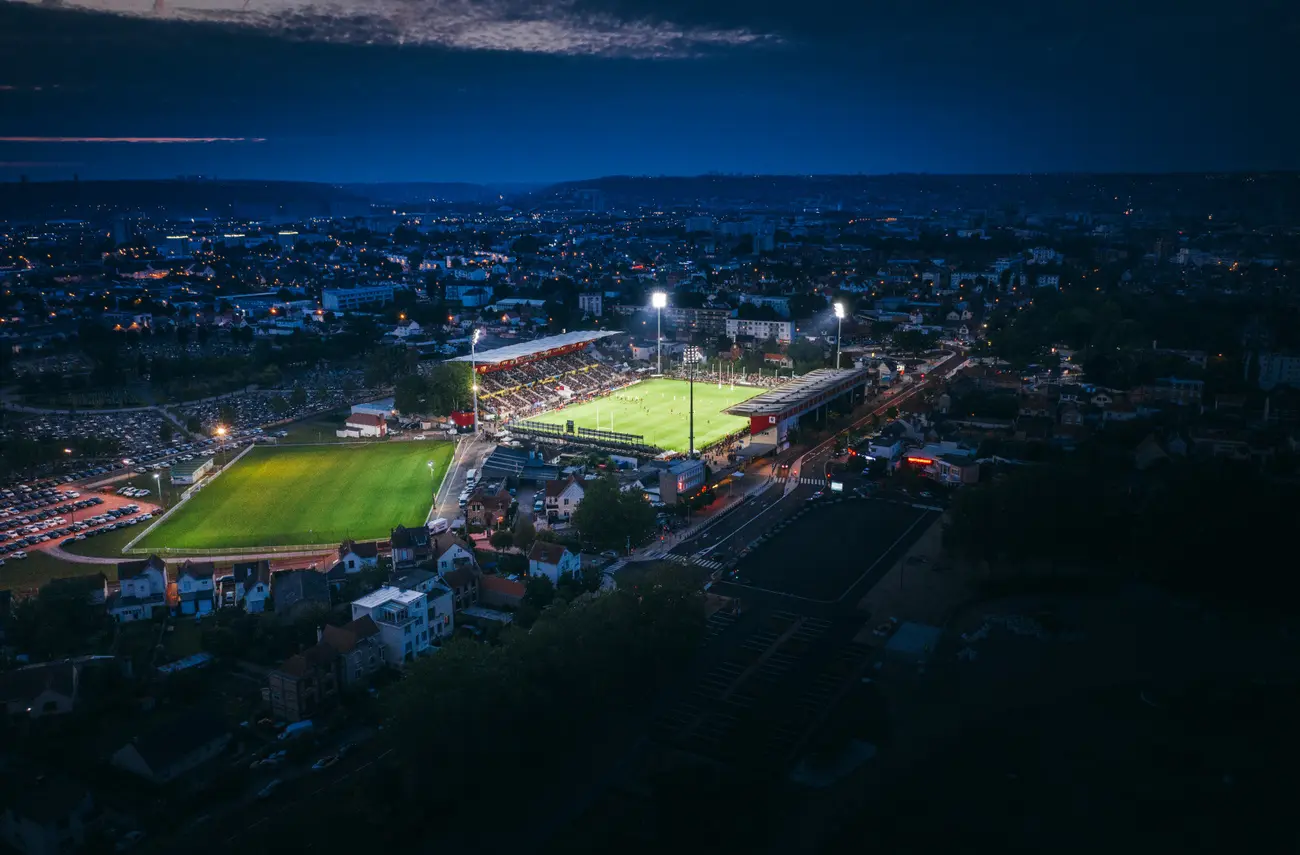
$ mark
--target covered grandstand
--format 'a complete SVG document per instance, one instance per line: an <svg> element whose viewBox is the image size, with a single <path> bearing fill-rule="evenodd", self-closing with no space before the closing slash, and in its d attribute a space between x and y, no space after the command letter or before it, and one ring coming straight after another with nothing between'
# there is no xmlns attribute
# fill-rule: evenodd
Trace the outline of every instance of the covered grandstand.
<svg viewBox="0 0 1300 855"><path fill-rule="evenodd" d="M778 387L726 409L729 414L749 417L750 423L751 443L768 443L779 445L802 416L815 411L841 396L849 396L852 402L871 380L866 368L849 369L818 369L791 380Z"/></svg>
<svg viewBox="0 0 1300 855"><path fill-rule="evenodd" d="M450 362L475 362L479 373L488 373L585 349L591 343L610 336L619 335L619 331L575 331L554 336L550 336L480 352L473 356L467 355L452 358Z"/></svg>
<svg viewBox="0 0 1300 855"><path fill-rule="evenodd" d="M587 351L592 343L621 333L614 331L576 331L484 351L473 356L479 384L479 403L482 408L502 421L509 421L601 395L630 382L629 378ZM471 362L471 356L454 357L453 362Z"/></svg>

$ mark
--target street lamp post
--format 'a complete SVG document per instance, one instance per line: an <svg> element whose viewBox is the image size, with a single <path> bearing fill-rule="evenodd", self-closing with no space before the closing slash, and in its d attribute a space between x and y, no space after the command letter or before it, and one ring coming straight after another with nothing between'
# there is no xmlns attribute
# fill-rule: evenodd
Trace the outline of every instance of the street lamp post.
<svg viewBox="0 0 1300 855"><path fill-rule="evenodd" d="M833 306L835 316L837 320L836 359L835 367L838 371L841 367L842 320L845 314L844 303L836 301Z"/></svg>
<svg viewBox="0 0 1300 855"><path fill-rule="evenodd" d="M657 333L656 341L657 359L657 374L662 374L661 348L662 337L661 332L661 325L662 309L666 306L667 296L665 292L657 291L652 293L652 304L657 313L657 325L656 329Z"/></svg>
<svg viewBox="0 0 1300 855"><path fill-rule="evenodd" d="M162 492L160 476L159 472L152 473L156 483L156 490L164 508L166 508L166 502Z"/></svg>
<svg viewBox="0 0 1300 855"><path fill-rule="evenodd" d="M471 344L472 394L473 392L473 431L475 439L477 439L479 428L479 417L477 399L477 393L478 389L476 365L476 346L481 334L480 329L475 329L472 335Z"/></svg>

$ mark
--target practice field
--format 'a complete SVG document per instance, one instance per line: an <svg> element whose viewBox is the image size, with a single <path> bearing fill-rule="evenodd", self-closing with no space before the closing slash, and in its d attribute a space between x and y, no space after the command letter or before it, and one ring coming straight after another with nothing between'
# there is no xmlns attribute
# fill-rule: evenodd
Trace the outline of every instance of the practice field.
<svg viewBox="0 0 1300 855"><path fill-rule="evenodd" d="M454 446L450 442L384 442L355 447L337 446L257 447L206 487L136 545L135 549L210 549L266 546L336 544L347 538L365 539L386 538L394 525L423 523L449 466Z"/></svg>
<svg viewBox="0 0 1300 855"><path fill-rule="evenodd" d="M648 444L681 452L687 451L689 434L689 383L679 380L655 379L633 385L602 398L532 417L528 420L562 425L572 418L576 426L642 435ZM720 389L716 381L699 380L694 384L695 446L700 448L746 427L748 418L724 414L724 409L755 396L764 390L752 387L723 385Z"/></svg>

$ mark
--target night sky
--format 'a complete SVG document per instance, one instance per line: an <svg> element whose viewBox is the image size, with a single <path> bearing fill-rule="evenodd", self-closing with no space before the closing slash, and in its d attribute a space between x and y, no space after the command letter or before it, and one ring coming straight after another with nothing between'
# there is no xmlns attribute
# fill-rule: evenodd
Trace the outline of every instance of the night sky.
<svg viewBox="0 0 1300 855"><path fill-rule="evenodd" d="M336 181L458 181L537 182L615 174L918 172L1161 171L1299 168L1300 4L1293 0L1090 0L956 2L851 0L333 0L164 0L159 12L153 0L0 0L0 179L208 176Z"/></svg>

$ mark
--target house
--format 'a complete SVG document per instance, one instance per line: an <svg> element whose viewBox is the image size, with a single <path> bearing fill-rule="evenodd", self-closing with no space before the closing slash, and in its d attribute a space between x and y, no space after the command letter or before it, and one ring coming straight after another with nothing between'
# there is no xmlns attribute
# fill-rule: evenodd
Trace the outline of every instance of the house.
<svg viewBox="0 0 1300 855"><path fill-rule="evenodd" d="M430 570L416 568L395 574L391 584L399 589L416 591L425 594L428 604L428 612L427 617L431 640L436 642L451 636L454 631L455 598L452 590L440 581L438 574Z"/></svg>
<svg viewBox="0 0 1300 855"><path fill-rule="evenodd" d="M10 781L13 797L0 816L0 838L11 850L28 855L57 855L78 850L85 844L86 826L93 813L93 799L85 787L63 776L42 776L34 780Z"/></svg>
<svg viewBox="0 0 1300 855"><path fill-rule="evenodd" d="M458 568L476 568L476 563L472 549L452 532L448 531L431 537L431 556L436 562L437 569L440 574L444 574Z"/></svg>
<svg viewBox="0 0 1300 855"><path fill-rule="evenodd" d="M214 579L216 566L211 562L196 562L188 560L182 566L177 577L177 586L181 613L185 615L193 615L197 616L211 613L214 607L215 591Z"/></svg>
<svg viewBox="0 0 1300 855"><path fill-rule="evenodd" d="M495 575L485 575L480 582L480 597L483 604L487 606L496 607L515 608L520 605L526 591L526 585L521 580Z"/></svg>
<svg viewBox="0 0 1300 855"><path fill-rule="evenodd" d="M571 475L567 480L555 480L546 482L544 502L547 518L555 520L568 520L583 499L585 492L581 482Z"/></svg>
<svg viewBox="0 0 1300 855"><path fill-rule="evenodd" d="M160 724L151 723L142 729L139 735L113 753L110 759L112 765L160 785L170 782L219 756L231 742L231 735L216 709L199 708Z"/></svg>
<svg viewBox="0 0 1300 855"><path fill-rule="evenodd" d="M272 587L273 606L276 615L291 620L304 610L313 606L329 607L331 603L328 583L324 574L312 569L299 569L279 572L274 575Z"/></svg>
<svg viewBox="0 0 1300 855"><path fill-rule="evenodd" d="M70 713L75 707L80 679L80 664L70 659L36 664L0 674L0 703L4 704L5 712L11 716L25 716L31 718Z"/></svg>
<svg viewBox="0 0 1300 855"><path fill-rule="evenodd" d="M495 528L504 522L512 501L510 494L504 489L490 489L485 486L477 488L469 499L466 506L466 519L469 524L485 528Z"/></svg>
<svg viewBox="0 0 1300 855"><path fill-rule="evenodd" d="M279 720L293 722L307 719L335 705L342 690L361 684L384 665L384 650L379 635L379 628L368 615L340 627L327 625L318 631L318 644L290 658L267 675L272 715Z"/></svg>
<svg viewBox="0 0 1300 855"><path fill-rule="evenodd" d="M271 715L278 720L292 722L308 719L335 703L340 690L337 655L332 645L319 641L315 645L291 657L268 674Z"/></svg>
<svg viewBox="0 0 1300 855"><path fill-rule="evenodd" d="M385 659L379 626L367 615L339 627L327 625L323 629L321 635L322 642L332 647L338 658L338 671L341 683L344 689L361 684L385 665Z"/></svg>
<svg viewBox="0 0 1300 855"><path fill-rule="evenodd" d="M560 574L570 572L576 575L580 569L580 557L562 544L535 541L529 553L529 574L536 576L545 576L557 584Z"/></svg>
<svg viewBox="0 0 1300 855"><path fill-rule="evenodd" d="M118 563L117 568L119 591L107 600L108 611L118 622L125 622L150 619L165 606L167 586L166 566L162 559L152 554L148 559Z"/></svg>
<svg viewBox="0 0 1300 855"><path fill-rule="evenodd" d="M348 539L340 545L337 552L337 561L344 566L346 572L351 573L358 572L363 569L373 569L377 567L379 555L378 544L374 541L358 543Z"/></svg>
<svg viewBox="0 0 1300 855"><path fill-rule="evenodd" d="M348 416L343 430L335 432L342 436L381 438L387 435L387 427L386 420L381 416L368 413L354 413Z"/></svg>
<svg viewBox="0 0 1300 855"><path fill-rule="evenodd" d="M385 653L385 662L395 667L400 667L430 650L427 595L416 591L404 591L395 587L386 586L352 603L353 620L368 616L377 625Z"/></svg>
<svg viewBox="0 0 1300 855"><path fill-rule="evenodd" d="M432 552L429 530L423 525L411 527L400 525L390 531L390 539L394 566L426 560L432 557Z"/></svg>
<svg viewBox="0 0 1300 855"><path fill-rule="evenodd" d="M219 604L223 607L237 607L241 602L248 613L260 613L265 611L266 601L270 596L271 584L270 561L264 560L234 563L230 576L223 577L219 582Z"/></svg>
<svg viewBox="0 0 1300 855"><path fill-rule="evenodd" d="M442 574L442 581L452 591L455 610L462 610L477 604L479 595L479 575L475 568L461 567Z"/></svg>

